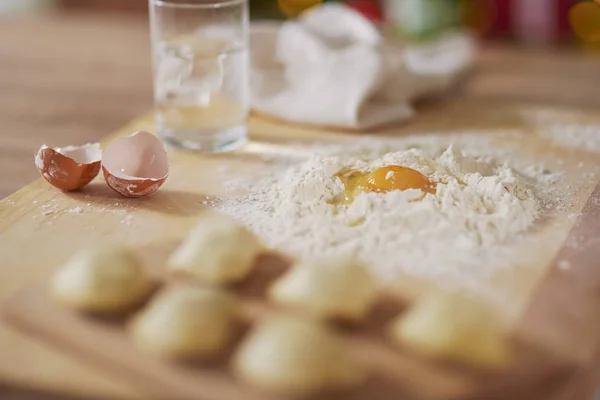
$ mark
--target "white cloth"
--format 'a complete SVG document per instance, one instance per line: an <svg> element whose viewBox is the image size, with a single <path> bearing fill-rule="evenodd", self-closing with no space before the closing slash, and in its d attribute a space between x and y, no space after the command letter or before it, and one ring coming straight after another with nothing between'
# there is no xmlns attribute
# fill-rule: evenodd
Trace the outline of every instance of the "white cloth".
<svg viewBox="0 0 600 400"><path fill-rule="evenodd" d="M251 30L251 82L252 106L256 111L292 122L363 130L407 119L414 114L411 101L447 89L472 62L476 45L471 37L462 33L456 33L425 45L406 47L391 43L384 39L372 23L350 8L340 4L329 3L294 20L279 23L255 23Z"/></svg>

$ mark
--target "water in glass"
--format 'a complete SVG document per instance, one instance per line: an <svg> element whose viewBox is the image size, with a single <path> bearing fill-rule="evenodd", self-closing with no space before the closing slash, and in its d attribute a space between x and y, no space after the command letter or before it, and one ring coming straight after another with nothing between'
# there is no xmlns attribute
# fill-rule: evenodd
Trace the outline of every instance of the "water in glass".
<svg viewBox="0 0 600 400"><path fill-rule="evenodd" d="M248 90L248 53L245 43L211 34L207 32L201 32L169 41L161 41L154 44L154 84L156 117L158 128L164 140L178 146L193 149L216 151L222 151L237 147L246 139L246 121L249 107Z"/></svg>

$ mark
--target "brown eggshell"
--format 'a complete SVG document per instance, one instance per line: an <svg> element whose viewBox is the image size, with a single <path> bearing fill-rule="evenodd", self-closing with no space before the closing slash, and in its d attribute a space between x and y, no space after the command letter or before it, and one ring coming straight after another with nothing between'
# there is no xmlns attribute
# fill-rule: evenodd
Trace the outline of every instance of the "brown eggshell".
<svg viewBox="0 0 600 400"><path fill-rule="evenodd" d="M38 170L44 179L54 186L64 191L70 191L80 189L92 181L98 175L101 165L101 152L99 143L90 143L80 146L71 146L60 148L51 148L45 145L42 146L35 155L35 163Z"/></svg>
<svg viewBox="0 0 600 400"><path fill-rule="evenodd" d="M166 151L161 141L153 135L145 131L139 131L131 135L118 138L109 144L104 151L102 159L102 169L107 184L115 191L126 197L139 197L151 194L160 188L167 178L169 173L169 166Z"/></svg>

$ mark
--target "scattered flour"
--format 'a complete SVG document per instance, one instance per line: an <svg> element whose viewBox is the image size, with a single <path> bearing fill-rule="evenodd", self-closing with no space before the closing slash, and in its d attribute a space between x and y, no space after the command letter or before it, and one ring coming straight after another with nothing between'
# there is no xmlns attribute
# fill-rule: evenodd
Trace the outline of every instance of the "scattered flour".
<svg viewBox="0 0 600 400"><path fill-rule="evenodd" d="M42 204L42 215L47 216L53 214L58 210L56 205L51 203L44 203L46 204Z"/></svg>
<svg viewBox="0 0 600 400"><path fill-rule="evenodd" d="M528 107L522 105L518 107L518 113L522 118L531 123L538 124L548 124L560 122L564 123L569 122L575 122L586 117L586 113L579 110L561 108L557 107Z"/></svg>
<svg viewBox="0 0 600 400"><path fill-rule="evenodd" d="M120 221L121 223L127 225L127 226L131 226L133 224L134 220L134 216L132 215L127 215Z"/></svg>
<svg viewBox="0 0 600 400"><path fill-rule="evenodd" d="M584 214L581 213L572 213L568 215L568 219L574 221L578 219L578 218Z"/></svg>
<svg viewBox="0 0 600 400"><path fill-rule="evenodd" d="M570 269L570 262L565 260L560 260L558 263L558 268L561 270L566 270Z"/></svg>
<svg viewBox="0 0 600 400"><path fill-rule="evenodd" d="M67 209L63 212L68 213L81 213L83 212L83 208L81 207L75 207L73 208Z"/></svg>
<svg viewBox="0 0 600 400"><path fill-rule="evenodd" d="M225 173L230 171L231 169L231 167L227 165L219 165L218 167L217 165L216 171L221 173Z"/></svg>
<svg viewBox="0 0 600 400"><path fill-rule="evenodd" d="M536 107L532 108L520 107L519 114L525 121L537 127L540 131L542 135L551 139L556 143L568 147L579 148L594 151L600 151L600 123L595 114L590 119L590 113L577 110L571 110L551 107L543 108Z"/></svg>
<svg viewBox="0 0 600 400"><path fill-rule="evenodd" d="M553 124L542 128L542 133L547 136L551 137L553 141L564 146L586 149L592 151L600 151L600 125L584 124Z"/></svg>
<svg viewBox="0 0 600 400"><path fill-rule="evenodd" d="M252 185L252 193L213 200L212 204L244 222L270 246L302 258L342 254L356 254L384 281L406 274L417 276L454 287L464 287L474 290L481 289L478 283L481 277L490 277L495 268L508 267L497 255L506 253L502 245L528 229L561 199L547 188L562 178L560 174L552 173L540 166L508 164L506 155L496 158L486 155L482 147L457 149L453 147L427 146L411 147L367 141L359 145L311 149L308 159L287 167L282 165L281 171ZM346 169L368 172L387 165L402 165L419 171L437 184L436 194L430 194L414 189L384 193L361 193L347 206L337 201L343 193L343 183L333 174ZM247 181L230 183L232 194L249 185Z"/></svg>

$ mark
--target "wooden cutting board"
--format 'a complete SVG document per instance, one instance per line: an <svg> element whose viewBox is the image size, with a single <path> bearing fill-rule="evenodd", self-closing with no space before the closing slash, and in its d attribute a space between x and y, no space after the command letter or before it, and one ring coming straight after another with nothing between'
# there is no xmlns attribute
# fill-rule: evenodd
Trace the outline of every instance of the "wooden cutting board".
<svg viewBox="0 0 600 400"><path fill-rule="evenodd" d="M377 365L378 377L356 393L341 398L395 398L399 396L459 398L549 398L549 392L558 398L564 390L580 393L591 391L597 373L600 339L600 323L595 322L600 312L600 274L594 266L600 255L600 192L592 193L597 183L591 177L599 170L598 152L558 146L542 133L545 128L524 115L518 105L485 103L466 99L423 108L417 121L403 126L387 128L373 134L380 136L408 136L435 131L441 134L467 130L484 133L497 132L494 146L505 146L537 161L544 161L550 169L565 171L564 188L572 190L572 205L555 213L555 223L540 226L514 247L520 261L490 279L490 290L504 295L506 311L515 317L515 344L521 356L513 368L501 374L486 374L453 365L443 365L422 359L407 351L396 351L389 348L373 330L346 332L360 356ZM170 152L171 176L163 188L153 196L140 199L124 199L112 192L100 178L80 193L61 193L40 179L0 203L0 253L3 263L0 292L9 322L114 375L148 389L148 395L164 398L249 399L270 399L264 395L236 383L226 372L224 359L217 367L185 366L160 361L137 353L122 333L122 321L99 321L68 313L56 307L45 297L44 284L53 271L77 250L104 241L116 241L136 247L159 276L167 252L183 237L206 207L202 202L208 197L225 194L219 168L226 164L229 174L255 178L270 168L269 153L282 148L293 149L293 142L353 142L360 135L321 129L296 127L254 117L250 124L252 142L244 149L233 153L205 156L184 152ZM431 283L406 277L394 286L407 299L436 288ZM557 114L558 122L600 123L594 116L581 113ZM139 129L154 130L152 117L136 120L114 135L124 135ZM256 286L268 281L273 264L268 260L259 266ZM380 322L389 317L385 310L407 304L382 304L382 311L373 317ZM570 261L570 269L559 269L556 262ZM1 343L4 332L0 328L0 352L12 352ZM253 289L242 289L241 294L251 298ZM271 311L263 305L255 318Z"/></svg>

